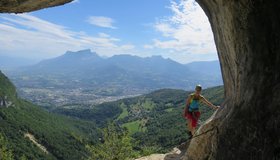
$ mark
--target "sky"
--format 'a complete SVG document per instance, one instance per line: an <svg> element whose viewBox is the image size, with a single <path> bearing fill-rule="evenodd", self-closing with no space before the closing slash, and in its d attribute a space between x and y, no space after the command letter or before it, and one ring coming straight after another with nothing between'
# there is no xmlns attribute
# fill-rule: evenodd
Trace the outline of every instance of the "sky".
<svg viewBox="0 0 280 160"><path fill-rule="evenodd" d="M108 57L121 54L129 54L144 57L156 55L160 55L165 58L169 58L181 63L187 63L195 61L202 61L217 60L218 58L213 36L208 19L198 4L192 0L117 0L76 0L65 5L23 14L0 14L0 55L7 55L11 57L18 57L41 60L56 57L63 54L67 51L76 51L86 49L90 49L103 57Z"/></svg>

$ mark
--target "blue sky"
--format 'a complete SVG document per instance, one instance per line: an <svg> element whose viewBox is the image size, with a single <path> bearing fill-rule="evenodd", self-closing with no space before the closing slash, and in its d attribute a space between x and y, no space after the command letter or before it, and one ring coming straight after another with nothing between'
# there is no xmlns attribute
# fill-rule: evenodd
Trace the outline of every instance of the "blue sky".
<svg viewBox="0 0 280 160"><path fill-rule="evenodd" d="M76 0L69 4L24 14L0 14L0 55L8 55L14 57L21 57L37 59L43 59L55 57L64 53L68 50L75 51L89 48L102 56L108 57L118 54L130 54L145 57L155 55L160 55L166 58L170 58L181 63L186 63L194 61L216 60L218 59L211 29L207 18L200 7L192 0L143 0L139 1L125 0Z"/></svg>

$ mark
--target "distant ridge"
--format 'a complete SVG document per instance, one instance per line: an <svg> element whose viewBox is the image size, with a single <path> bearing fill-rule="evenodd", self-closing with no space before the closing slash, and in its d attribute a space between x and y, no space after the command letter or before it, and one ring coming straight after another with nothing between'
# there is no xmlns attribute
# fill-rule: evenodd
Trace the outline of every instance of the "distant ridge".
<svg viewBox="0 0 280 160"><path fill-rule="evenodd" d="M87 97L93 101L99 101L97 97L104 97L129 96L143 94L155 90L163 88L167 88L191 90L198 83L203 85L203 87L209 87L223 84L218 61L210 62L198 62L185 65L172 60L164 58L161 56L141 57L130 55L116 55L111 57L105 58L100 57L96 52L95 53L88 49L75 52L69 51L58 57L42 61L32 66L19 68L11 73L12 80L21 91L22 88L30 90L21 92L23 97L33 99L33 103L37 101L49 103L54 101L53 105L63 105L67 103L85 103L84 99ZM60 97L61 101L57 102L53 97L54 94Z"/></svg>

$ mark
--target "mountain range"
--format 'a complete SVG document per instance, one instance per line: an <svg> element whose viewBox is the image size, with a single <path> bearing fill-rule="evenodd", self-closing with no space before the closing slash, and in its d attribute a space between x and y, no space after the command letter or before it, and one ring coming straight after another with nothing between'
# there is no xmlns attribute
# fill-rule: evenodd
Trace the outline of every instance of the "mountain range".
<svg viewBox="0 0 280 160"><path fill-rule="evenodd" d="M170 88L191 90L197 83L201 84L205 87L209 87L213 86L222 85L222 81L220 69L218 61L204 62L195 62L188 64L181 64L175 61L158 56L147 57L145 58L129 55L117 55L107 58L100 57L98 54L89 50L83 50L76 52L69 51L58 57L50 59L44 60L32 66L22 67L8 73L7 73L12 80L19 89L24 98L33 99L27 94L32 92L32 95L37 95L40 93L33 94L34 89L42 89L51 88L53 94L55 89L64 89L68 93L74 90L79 92L97 96L124 96L141 94L163 88ZM47 95L40 95L40 97L47 97ZM65 99L64 95L61 99ZM50 101L49 99L45 101Z"/></svg>

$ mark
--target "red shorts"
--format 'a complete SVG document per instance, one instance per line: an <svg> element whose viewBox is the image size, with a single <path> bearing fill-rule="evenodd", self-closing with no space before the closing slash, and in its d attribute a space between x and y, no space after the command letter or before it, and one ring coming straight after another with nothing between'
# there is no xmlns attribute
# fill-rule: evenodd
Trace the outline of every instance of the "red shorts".
<svg viewBox="0 0 280 160"><path fill-rule="evenodd" d="M196 112L186 112L185 114L185 118L191 121L192 128L193 126L195 128L197 126L198 120L200 116L200 112L198 111L194 111Z"/></svg>

